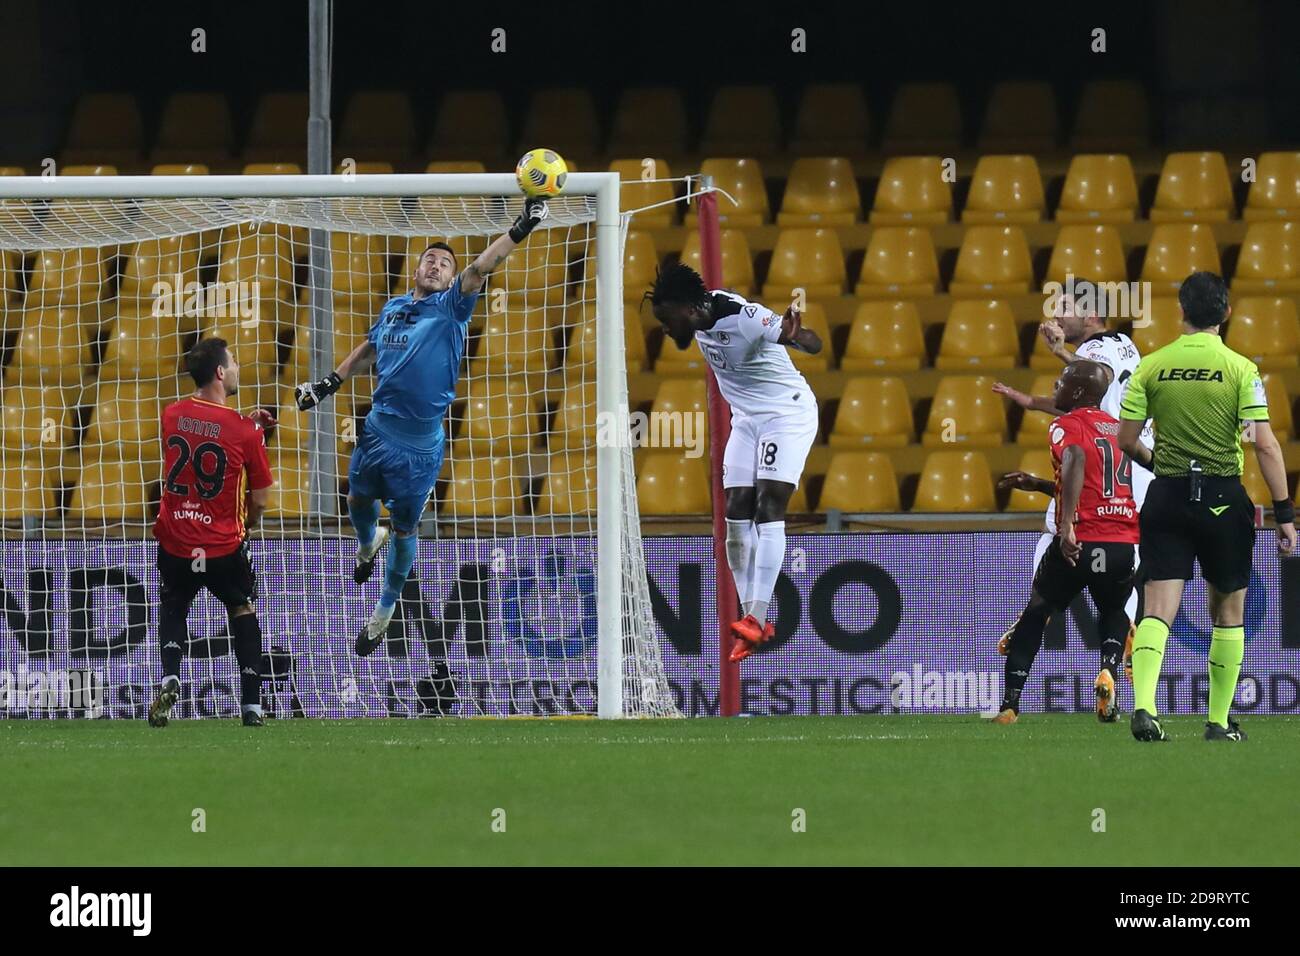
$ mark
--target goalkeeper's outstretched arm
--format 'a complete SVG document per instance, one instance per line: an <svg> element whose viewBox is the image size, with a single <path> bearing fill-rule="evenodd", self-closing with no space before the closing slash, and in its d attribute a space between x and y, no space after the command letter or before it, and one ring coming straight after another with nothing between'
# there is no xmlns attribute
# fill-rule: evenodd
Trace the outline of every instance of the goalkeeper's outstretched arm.
<svg viewBox="0 0 1300 956"><path fill-rule="evenodd" d="M546 199L534 198L525 201L524 210L506 234L497 238L461 273L459 280L462 293L469 294L480 290L487 276L505 260L508 256L548 214Z"/></svg>
<svg viewBox="0 0 1300 956"><path fill-rule="evenodd" d="M299 409L305 411L318 405L326 398L338 391L346 379L355 374L362 374L374 363L377 353L372 343L368 339L360 344L345 358L336 371L321 381L295 387L295 396Z"/></svg>

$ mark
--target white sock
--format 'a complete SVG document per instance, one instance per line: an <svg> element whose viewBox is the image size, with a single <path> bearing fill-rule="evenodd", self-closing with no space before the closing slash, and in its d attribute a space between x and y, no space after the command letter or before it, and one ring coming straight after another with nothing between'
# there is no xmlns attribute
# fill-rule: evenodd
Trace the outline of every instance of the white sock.
<svg viewBox="0 0 1300 956"><path fill-rule="evenodd" d="M749 613L761 621L765 621L767 612L785 557L786 537L784 521L776 521L756 524L758 543L755 551L753 588L751 592L752 607Z"/></svg>
<svg viewBox="0 0 1300 956"><path fill-rule="evenodd" d="M727 560L732 573L737 592L739 604L743 612L751 601L751 573L757 542L757 534L753 522L747 519L741 520L726 519L727 530L726 541Z"/></svg>
<svg viewBox="0 0 1300 956"><path fill-rule="evenodd" d="M168 675L163 678L160 689L163 690L167 690L170 685L174 685L175 689L179 690L180 681L178 677L174 675Z"/></svg>
<svg viewBox="0 0 1300 956"><path fill-rule="evenodd" d="M241 713L254 713L259 716L263 716L263 707L259 704L251 704L249 705L242 705L241 709Z"/></svg>
<svg viewBox="0 0 1300 956"><path fill-rule="evenodd" d="M367 623L368 630L371 638L386 630L393 616L396 605L385 608L381 603L377 603Z"/></svg>

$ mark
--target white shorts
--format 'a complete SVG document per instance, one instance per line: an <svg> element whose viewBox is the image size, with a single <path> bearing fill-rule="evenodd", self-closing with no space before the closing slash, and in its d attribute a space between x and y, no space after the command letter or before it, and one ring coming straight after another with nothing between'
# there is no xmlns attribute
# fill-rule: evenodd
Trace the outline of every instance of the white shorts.
<svg viewBox="0 0 1300 956"><path fill-rule="evenodd" d="M778 481L798 486L810 449L816 438L819 425L815 399L788 409L756 415L748 415L733 411L730 436L723 455L723 487L753 487L757 479Z"/></svg>

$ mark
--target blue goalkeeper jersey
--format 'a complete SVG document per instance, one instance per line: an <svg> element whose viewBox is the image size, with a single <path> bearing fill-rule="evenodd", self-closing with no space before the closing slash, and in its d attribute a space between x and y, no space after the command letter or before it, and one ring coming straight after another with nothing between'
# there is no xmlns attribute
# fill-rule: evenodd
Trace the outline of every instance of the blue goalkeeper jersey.
<svg viewBox="0 0 1300 956"><path fill-rule="evenodd" d="M410 294L394 297L385 304L367 337L377 352L375 367L377 385L367 423L388 440L416 452L435 452L443 440L442 420L454 398L468 335L468 324L479 293L462 294L459 275L448 289L417 300Z"/></svg>

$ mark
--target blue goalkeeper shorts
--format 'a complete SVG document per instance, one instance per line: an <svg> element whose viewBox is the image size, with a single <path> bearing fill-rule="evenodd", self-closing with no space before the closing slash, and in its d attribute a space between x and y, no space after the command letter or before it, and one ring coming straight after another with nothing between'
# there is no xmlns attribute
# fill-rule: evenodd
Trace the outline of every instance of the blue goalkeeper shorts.
<svg viewBox="0 0 1300 956"><path fill-rule="evenodd" d="M349 470L349 495L377 499L383 502L390 512L393 528L398 531L412 531L417 527L422 513L435 486L444 456L445 438L440 437L433 452L414 452L383 437L373 428L367 427L363 431L351 456Z"/></svg>

